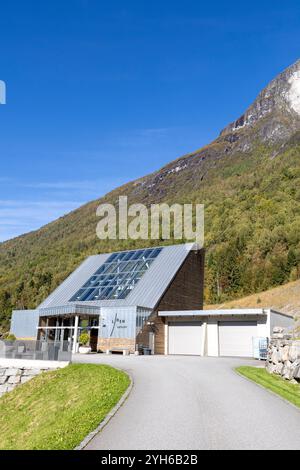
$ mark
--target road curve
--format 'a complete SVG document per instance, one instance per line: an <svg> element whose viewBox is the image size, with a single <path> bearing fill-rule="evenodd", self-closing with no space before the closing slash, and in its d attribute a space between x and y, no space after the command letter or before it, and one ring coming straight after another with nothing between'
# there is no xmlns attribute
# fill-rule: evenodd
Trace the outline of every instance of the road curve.
<svg viewBox="0 0 300 470"><path fill-rule="evenodd" d="M234 372L233 368L242 365L258 365L258 362L235 358L209 358L178 356L135 356L76 355L73 362L84 362L106 364L128 371L133 376L134 386L130 396L104 429L88 445L85 449L132 450L144 449L149 450L242 449L300 449L300 411L262 388L238 375Z"/></svg>

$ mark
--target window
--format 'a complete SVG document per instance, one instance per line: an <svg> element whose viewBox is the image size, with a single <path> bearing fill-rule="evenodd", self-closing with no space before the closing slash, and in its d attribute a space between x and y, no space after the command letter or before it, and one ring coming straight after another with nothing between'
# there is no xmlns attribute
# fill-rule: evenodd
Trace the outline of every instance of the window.
<svg viewBox="0 0 300 470"><path fill-rule="evenodd" d="M81 301L90 301L120 299L125 299L128 295L135 287L144 274L150 267L154 260L160 253L162 248L148 249L116 253L112 254L108 259L70 300L71 302Z"/></svg>

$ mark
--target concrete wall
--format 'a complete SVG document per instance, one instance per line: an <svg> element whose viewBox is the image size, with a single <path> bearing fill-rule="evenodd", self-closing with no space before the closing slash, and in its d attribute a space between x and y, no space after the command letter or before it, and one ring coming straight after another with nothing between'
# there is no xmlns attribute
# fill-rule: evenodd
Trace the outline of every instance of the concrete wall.
<svg viewBox="0 0 300 470"><path fill-rule="evenodd" d="M37 329L39 321L39 310L14 310L12 314L10 333L15 335L16 338L25 339L37 339Z"/></svg>
<svg viewBox="0 0 300 470"><path fill-rule="evenodd" d="M270 315L270 330L269 337L272 334L274 327L291 328L293 328L295 324L294 318L283 314L282 313L271 310Z"/></svg>

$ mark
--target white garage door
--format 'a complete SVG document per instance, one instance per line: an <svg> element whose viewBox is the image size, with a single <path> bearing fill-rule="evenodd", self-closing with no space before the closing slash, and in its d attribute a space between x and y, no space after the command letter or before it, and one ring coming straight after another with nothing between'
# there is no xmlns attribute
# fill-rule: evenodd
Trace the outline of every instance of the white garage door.
<svg viewBox="0 0 300 470"><path fill-rule="evenodd" d="M257 336L257 322L253 321L234 321L230 322L219 322L219 352L220 356L230 356L251 357L253 356L252 339L253 337Z"/></svg>
<svg viewBox="0 0 300 470"><path fill-rule="evenodd" d="M179 322L175 323L171 322L168 329L168 354L195 355L201 355L202 341L202 322Z"/></svg>

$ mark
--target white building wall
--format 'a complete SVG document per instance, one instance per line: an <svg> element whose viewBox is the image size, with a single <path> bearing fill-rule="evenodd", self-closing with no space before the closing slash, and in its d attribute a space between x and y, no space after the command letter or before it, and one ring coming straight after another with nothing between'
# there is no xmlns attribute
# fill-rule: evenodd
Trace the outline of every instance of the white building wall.
<svg viewBox="0 0 300 470"><path fill-rule="evenodd" d="M206 352L207 356L211 356L215 357L219 355L219 342L218 327L218 323L217 319L209 319L207 323L207 348Z"/></svg>
<svg viewBox="0 0 300 470"><path fill-rule="evenodd" d="M164 329L165 335L165 343L164 345L165 355L168 355L168 336L169 332L168 327L168 322L166 322L165 325Z"/></svg>
<svg viewBox="0 0 300 470"><path fill-rule="evenodd" d="M215 357L219 355L219 321L243 321L252 320L257 321L257 336L265 337L269 337L270 325L270 314L262 317L252 316L243 317L243 316L230 317L222 316L214 318L209 318L207 324L207 342L206 355Z"/></svg>
<svg viewBox="0 0 300 470"><path fill-rule="evenodd" d="M101 310L99 330L99 336L103 338L135 338L136 334L136 317L137 307L133 306L134 307L102 307Z"/></svg>
<svg viewBox="0 0 300 470"><path fill-rule="evenodd" d="M272 334L273 330L274 327L277 326L285 328L293 328L295 324L294 318L283 314L279 312L273 311L271 309L270 316L270 335Z"/></svg>
<svg viewBox="0 0 300 470"><path fill-rule="evenodd" d="M178 321L176 322L201 320L203 323L204 338L202 355L215 357L219 356L219 321L246 321L257 321L257 337L270 338L273 326L292 326L294 321L293 318L287 316L269 309L238 309L236 310L232 310L232 315L226 310L222 311L223 315L207 316L204 315L205 311L164 312L166 313L170 313L170 316L166 314L167 319L165 327L165 354L168 354L168 321ZM215 315L219 311L212 311ZM224 314L228 312L228 315Z"/></svg>
<svg viewBox="0 0 300 470"><path fill-rule="evenodd" d="M268 311L266 316L258 318L257 323L257 336L259 337L263 337L265 338L270 336L270 312Z"/></svg>
<svg viewBox="0 0 300 470"><path fill-rule="evenodd" d="M10 329L10 333L15 335L19 339L37 339L37 330L39 323L39 310L14 310L12 314L11 324Z"/></svg>

